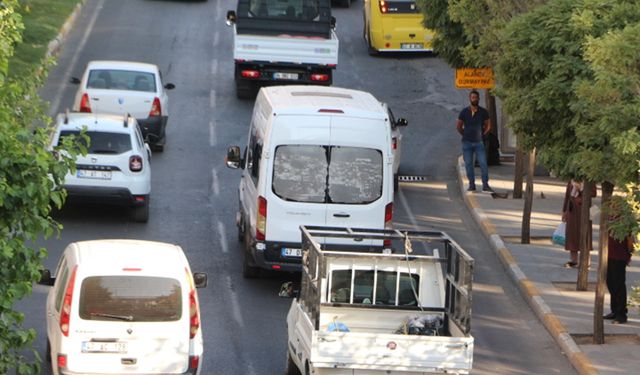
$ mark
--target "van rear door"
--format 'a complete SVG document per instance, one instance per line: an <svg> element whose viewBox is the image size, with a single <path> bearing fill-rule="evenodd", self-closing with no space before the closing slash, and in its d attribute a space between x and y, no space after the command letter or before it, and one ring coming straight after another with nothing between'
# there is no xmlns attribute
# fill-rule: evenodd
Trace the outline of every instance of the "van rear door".
<svg viewBox="0 0 640 375"><path fill-rule="evenodd" d="M330 116L280 116L273 125L272 142L273 161L268 163L267 176L265 180L267 195L267 227L266 240L298 244L296 250L300 249L300 225L325 225L326 209L326 185L328 165L328 150L330 131ZM285 138L286 142L278 141Z"/></svg>
<svg viewBox="0 0 640 375"><path fill-rule="evenodd" d="M335 116L331 121L331 159L329 167L328 194L330 202L327 206L326 226L384 229L385 221L385 206L393 200L389 193L389 156L387 148L390 148L388 128L382 120L342 117Z"/></svg>
<svg viewBox="0 0 640 375"><path fill-rule="evenodd" d="M87 277L81 280L79 294L70 325L70 340L64 350L69 354L68 369L74 373L83 373L94 372L97 367L105 373L133 373L158 374L183 373L187 371L189 358L189 331L188 288L176 278L165 276L100 275Z"/></svg>

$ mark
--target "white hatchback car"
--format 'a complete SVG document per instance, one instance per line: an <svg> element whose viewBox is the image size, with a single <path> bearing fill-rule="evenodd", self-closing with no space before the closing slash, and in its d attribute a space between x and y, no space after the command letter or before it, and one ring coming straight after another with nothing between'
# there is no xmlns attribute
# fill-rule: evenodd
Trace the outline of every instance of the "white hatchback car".
<svg viewBox="0 0 640 375"><path fill-rule="evenodd" d="M61 138L77 135L84 129L90 141L87 155L77 157L75 174L69 173L65 178L64 186L71 200L112 203L130 207L132 219L138 222L147 222L149 215L149 203L151 188L151 169L150 164L151 152L148 145L144 142L141 132L135 118L127 116L101 115L81 113L58 114L55 130L52 135L50 149L54 150L60 143Z"/></svg>
<svg viewBox="0 0 640 375"><path fill-rule="evenodd" d="M76 93L73 107L73 111L122 115L129 114L136 118L140 124L143 135L155 151L163 151L166 140L166 127L169 115L168 109L168 96L166 91L176 87L171 83L163 84L161 72L156 65L146 63L122 61L91 61L87 66L82 78L72 78L71 83L81 85Z"/></svg>
<svg viewBox="0 0 640 375"><path fill-rule="evenodd" d="M44 270L39 284L51 286L46 304L47 340L47 360L51 362L53 375L90 374L185 374L196 375L200 373L203 353L203 340L198 296L195 288L206 287L207 275L202 273L192 273L185 255L179 246L161 242L110 239L71 243L63 252L53 278L50 270Z"/></svg>

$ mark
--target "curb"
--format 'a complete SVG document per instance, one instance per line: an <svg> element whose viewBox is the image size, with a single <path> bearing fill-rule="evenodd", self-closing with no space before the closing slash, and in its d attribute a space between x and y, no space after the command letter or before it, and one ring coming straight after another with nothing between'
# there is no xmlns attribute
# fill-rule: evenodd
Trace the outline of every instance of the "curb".
<svg viewBox="0 0 640 375"><path fill-rule="evenodd" d="M480 207L473 193L466 192L465 185L466 174L461 155L458 159L457 171L459 184L462 196L467 206L471 211L474 219L480 226L482 231L518 288L538 318L566 354L570 362L580 375L595 375L599 374L589 359L572 338L566 328L546 303L534 283L528 279L517 263L511 252L507 247L486 214Z"/></svg>
<svg viewBox="0 0 640 375"><path fill-rule="evenodd" d="M54 57L59 53L63 43L71 30L86 0L80 0L80 2L75 6L74 10L71 14L66 20L60 29L58 34L53 40L49 42L46 54L46 58Z"/></svg>

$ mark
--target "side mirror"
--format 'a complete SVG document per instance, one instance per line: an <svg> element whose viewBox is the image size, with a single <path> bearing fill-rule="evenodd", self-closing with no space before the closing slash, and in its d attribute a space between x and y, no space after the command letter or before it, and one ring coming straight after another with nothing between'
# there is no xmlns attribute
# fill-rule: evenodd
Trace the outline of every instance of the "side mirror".
<svg viewBox="0 0 640 375"><path fill-rule="evenodd" d="M408 121L404 118L398 118L396 121L395 126L399 126L406 127L408 125Z"/></svg>
<svg viewBox="0 0 640 375"><path fill-rule="evenodd" d="M80 84L80 82L81 82L79 78L75 77L71 77L69 82L73 84Z"/></svg>
<svg viewBox="0 0 640 375"><path fill-rule="evenodd" d="M242 163L241 153L240 148L239 146L230 146L227 152L227 155L225 159L228 168L237 169L241 167Z"/></svg>
<svg viewBox="0 0 640 375"><path fill-rule="evenodd" d="M197 273L193 273L194 285L195 283L196 288L203 288L207 287L207 282L208 282L206 273L196 272Z"/></svg>
<svg viewBox="0 0 640 375"><path fill-rule="evenodd" d="M336 28L336 18L333 16L331 16L330 21L330 26L333 30L334 29Z"/></svg>
<svg viewBox="0 0 640 375"><path fill-rule="evenodd" d="M230 10L227 12L226 21L227 26L231 26L236 23L236 15L235 11L231 10Z"/></svg>
<svg viewBox="0 0 640 375"><path fill-rule="evenodd" d="M39 281L38 280L38 284L43 285L50 286L54 285L55 279L55 278L51 276L51 271L48 269L43 269L41 273L41 277Z"/></svg>
<svg viewBox="0 0 640 375"><path fill-rule="evenodd" d="M171 90L175 88L175 85L172 83L168 83L164 85L164 88L168 90Z"/></svg>
<svg viewBox="0 0 640 375"><path fill-rule="evenodd" d="M288 298L297 298L299 294L299 290L295 290L293 286L293 282L289 281L290 282L285 282L281 285L280 290L278 294L279 297Z"/></svg>

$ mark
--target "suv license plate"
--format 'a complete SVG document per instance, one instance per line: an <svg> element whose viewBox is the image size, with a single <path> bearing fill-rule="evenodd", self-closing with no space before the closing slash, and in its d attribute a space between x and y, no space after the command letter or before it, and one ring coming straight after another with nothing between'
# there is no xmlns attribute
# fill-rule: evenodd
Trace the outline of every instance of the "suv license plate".
<svg viewBox="0 0 640 375"><path fill-rule="evenodd" d="M423 44L421 43L402 43L401 45L401 49L423 49Z"/></svg>
<svg viewBox="0 0 640 375"><path fill-rule="evenodd" d="M301 257L301 249L291 248L282 248L281 250L281 254L282 256L291 257Z"/></svg>
<svg viewBox="0 0 640 375"><path fill-rule="evenodd" d="M299 77L300 76L296 73L288 73L280 72L276 72L273 74L273 78L276 79L295 80L297 80Z"/></svg>
<svg viewBox="0 0 640 375"><path fill-rule="evenodd" d="M84 341L82 344L82 353L127 353L128 348L127 346L127 342L101 342Z"/></svg>
<svg viewBox="0 0 640 375"><path fill-rule="evenodd" d="M111 171L89 170L79 169L77 171L77 177L79 178L100 179L107 180L111 179L112 175Z"/></svg>

